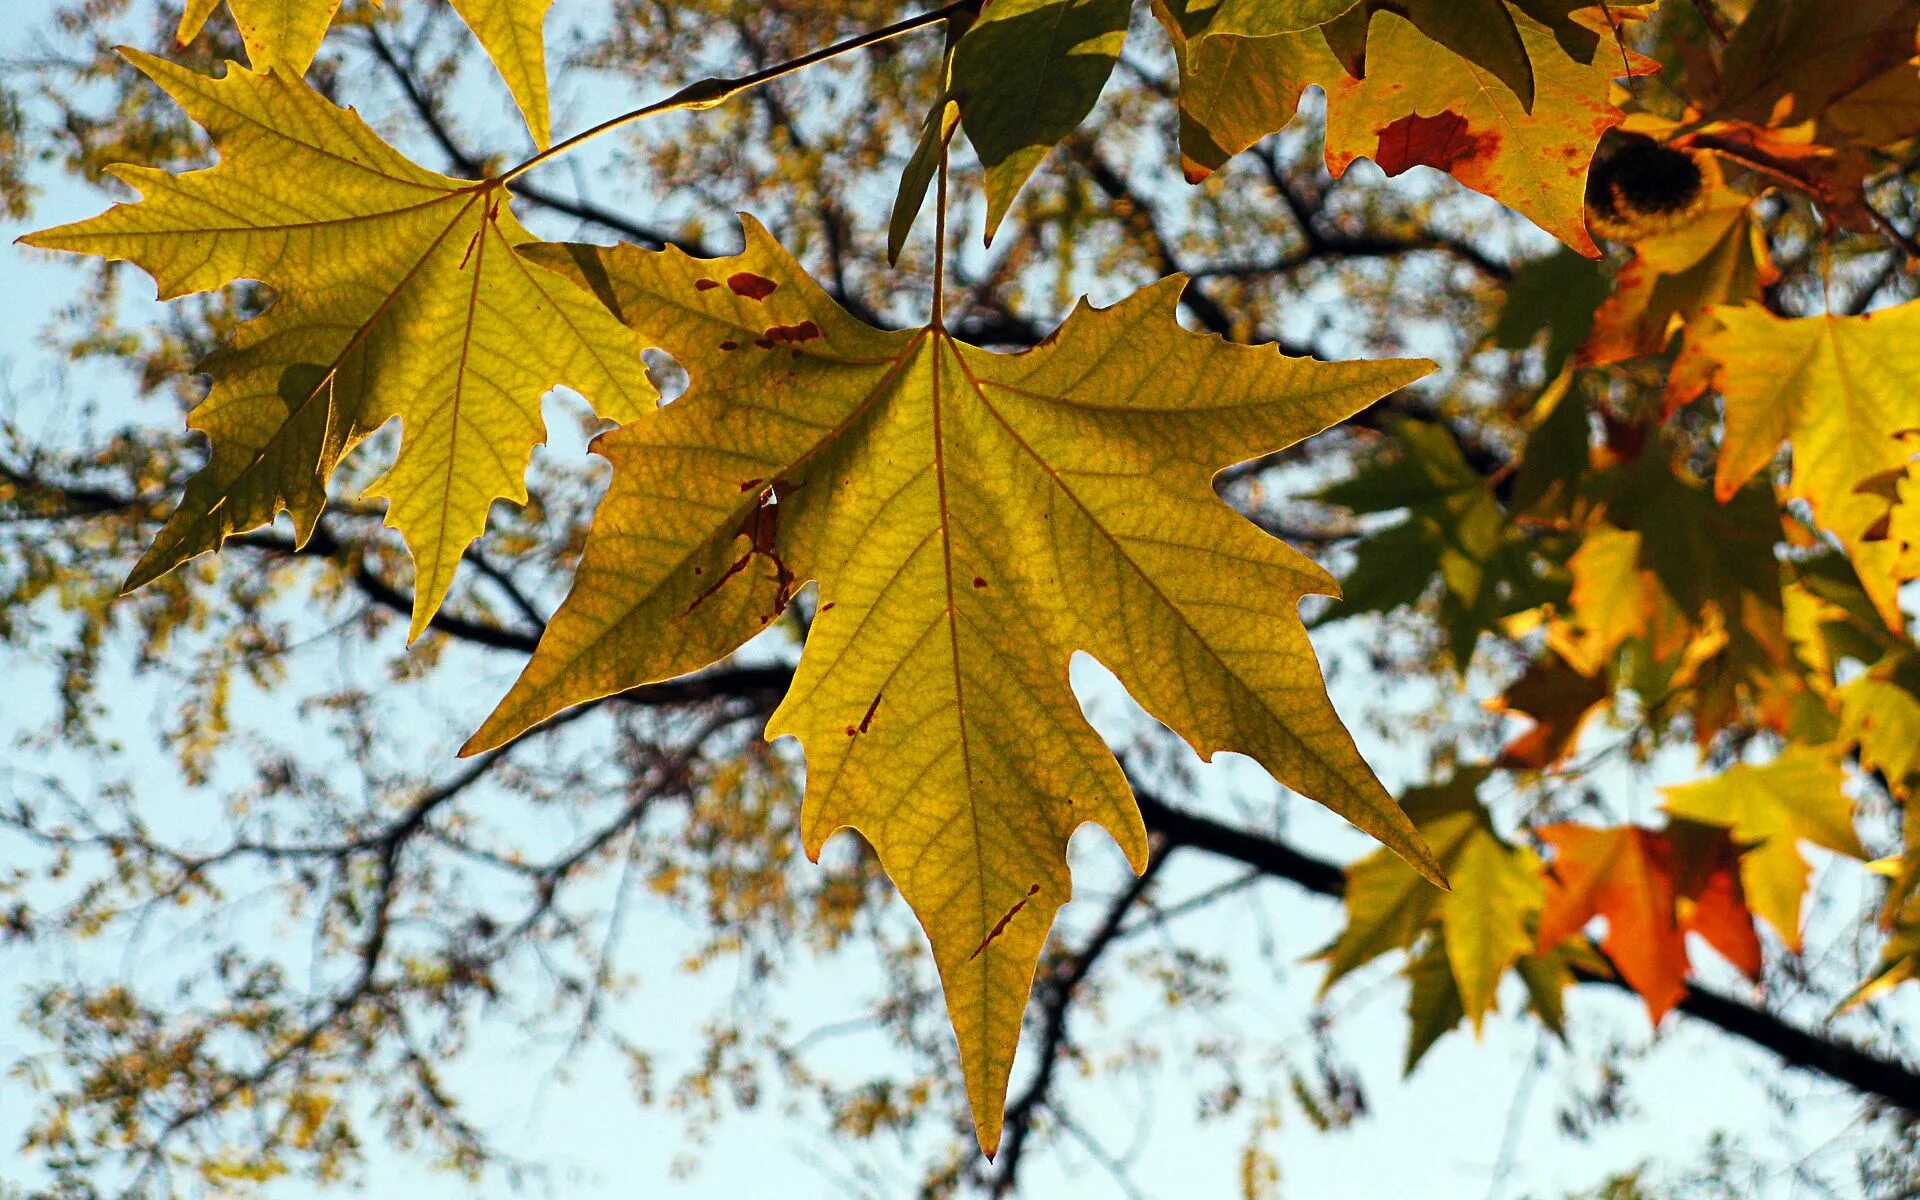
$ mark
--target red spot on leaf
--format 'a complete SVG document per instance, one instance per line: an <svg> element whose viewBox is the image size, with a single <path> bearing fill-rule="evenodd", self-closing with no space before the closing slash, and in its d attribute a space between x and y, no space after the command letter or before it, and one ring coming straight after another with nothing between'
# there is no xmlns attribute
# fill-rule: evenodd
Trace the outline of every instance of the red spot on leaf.
<svg viewBox="0 0 1920 1200"><path fill-rule="evenodd" d="M696 280L694 285L697 291L704 291L711 290L720 286L715 280L708 278L701 278Z"/></svg>
<svg viewBox="0 0 1920 1200"><path fill-rule="evenodd" d="M756 301L763 301L777 290L778 283L768 278L749 272L740 272L730 276L727 281L728 286L735 294Z"/></svg>
<svg viewBox="0 0 1920 1200"><path fill-rule="evenodd" d="M769 350L774 348L775 343L769 339L765 338L756 339L755 345L764 350Z"/></svg>
<svg viewBox="0 0 1920 1200"><path fill-rule="evenodd" d="M1375 161L1390 176L1396 176L1415 166L1428 166L1449 172L1462 163L1491 157L1498 146L1497 134L1472 132L1466 119L1450 110L1431 117L1411 113L1379 129Z"/></svg>
<svg viewBox="0 0 1920 1200"><path fill-rule="evenodd" d="M738 343L732 340L725 340L718 344L721 351L728 352L735 351L738 347Z"/></svg>
<svg viewBox="0 0 1920 1200"><path fill-rule="evenodd" d="M975 576L972 581L972 586L977 589L983 589L987 587L987 582L983 577Z"/></svg>

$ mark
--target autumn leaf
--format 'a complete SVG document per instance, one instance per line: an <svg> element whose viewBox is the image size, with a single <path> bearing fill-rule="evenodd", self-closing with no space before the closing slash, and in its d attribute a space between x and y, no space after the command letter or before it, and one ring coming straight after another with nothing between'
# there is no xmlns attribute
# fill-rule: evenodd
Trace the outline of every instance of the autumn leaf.
<svg viewBox="0 0 1920 1200"><path fill-rule="evenodd" d="M550 104L543 31L545 15L554 0L448 0L481 43L508 86L537 145L544 150L551 142ZM259 69L279 65L296 75L304 74L311 64L342 0L226 0L254 68ZM188 0L176 36L182 46L193 42L221 0Z"/></svg>
<svg viewBox="0 0 1920 1200"><path fill-rule="evenodd" d="M1612 692L1603 676L1578 669L1555 653L1533 662L1514 683L1487 704L1491 711L1527 717L1534 722L1504 747L1499 760L1501 766L1550 771L1574 752L1583 727L1609 704Z"/></svg>
<svg viewBox="0 0 1920 1200"><path fill-rule="evenodd" d="M1465 672L1480 638L1503 617L1551 600L1551 586L1533 570L1527 539L1512 526L1494 494L1492 482L1469 463L1455 438L1443 425L1392 419L1393 452L1366 463L1353 477L1323 489L1313 498L1363 515L1406 510L1407 520L1374 532L1357 543L1355 564L1343 580L1344 598L1328 610L1324 620L1338 620L1368 612L1385 612L1419 601L1435 578L1441 580L1440 617L1456 669Z"/></svg>
<svg viewBox="0 0 1920 1200"><path fill-rule="evenodd" d="M1373 16L1381 11L1393 12L1413 24L1423 35L1504 82L1521 102L1522 109L1532 108L1534 91L1533 70L1526 45L1505 0L1366 0L1326 25L1323 31L1330 47L1351 76L1362 79L1367 73L1366 44Z"/></svg>
<svg viewBox="0 0 1920 1200"><path fill-rule="evenodd" d="M1854 0L1838 5L1819 0L1758 0L1735 31L1720 60L1718 107L1720 114L1761 124L1794 125L1821 117L1829 108L1913 57L1920 10L1913 0Z"/></svg>
<svg viewBox="0 0 1920 1200"><path fill-rule="evenodd" d="M1583 366L1603 365L1664 352L1673 333L1712 306L1744 303L1757 297L1777 276L1760 230L1751 217L1751 199L1726 187L1721 170L1710 157L1703 156L1703 198L1681 223L1634 239L1633 256L1620 271L1612 294L1596 312L1591 335L1579 352L1578 363Z"/></svg>
<svg viewBox="0 0 1920 1200"><path fill-rule="evenodd" d="M419 168L382 142L351 110L335 107L296 76L231 67L212 79L136 51L124 53L210 132L223 157L217 166L176 176L144 167L117 167L112 173L145 196L88 220L27 236L27 244L135 262L154 276L163 300L251 278L272 287L280 299L201 365L215 383L189 423L209 437L211 456L126 582L130 590L288 510L304 543L323 509L329 476L341 458L388 419L399 416L403 432L398 457L367 494L389 500L387 522L403 533L417 565L411 635L417 637L440 605L466 547L481 534L494 499L525 500L524 470L544 431L540 398L557 383L583 391L604 416L624 421L654 407L657 398L640 355L644 345L588 293L514 252L534 240L515 220L499 185L448 178Z"/></svg>
<svg viewBox="0 0 1920 1200"><path fill-rule="evenodd" d="M1910 455L1901 435L1920 426L1920 301L1860 316L1823 315L1796 319L1779 318L1759 306L1711 308L1707 319L1691 328L1675 377L1719 391L1725 407L1725 431L1715 483L1716 493L1724 500L1771 461L1786 441L1792 453L1791 495L1808 503L1818 524L1840 538L1889 629L1902 628L1897 592L1903 563L1899 547L1868 537L1887 506L1859 485L1889 470L1905 469ZM1669 391L1669 409L1693 398L1687 391Z"/></svg>
<svg viewBox="0 0 1920 1200"><path fill-rule="evenodd" d="M1861 768L1881 773L1897 793L1907 792L1910 781L1920 776L1920 661L1907 654L1876 665L1873 669L1837 689L1836 696L1841 705L1842 740L1858 748Z"/></svg>
<svg viewBox="0 0 1920 1200"><path fill-rule="evenodd" d="M1551 30L1517 13L1517 27L1535 65L1535 100L1530 115L1511 91L1462 58L1432 55L1430 42L1410 23L1384 13L1376 18L1368 46L1369 75L1361 81L1343 77L1328 87L1327 162L1337 177L1360 157L1371 157L1390 177L1420 165L1445 171L1463 184L1518 211L1580 253L1597 258L1600 252L1586 229L1584 213L1588 169L1601 136L1624 120L1609 98L1611 80L1629 69L1643 74L1653 67L1636 56L1623 63L1596 53L1593 63L1582 63L1561 53Z"/></svg>
<svg viewBox="0 0 1920 1200"><path fill-rule="evenodd" d="M1336 178L1361 157L1370 157L1392 176L1418 166L1433 167L1522 213L1586 257L1600 256L1584 222L1587 173L1602 134L1625 120L1610 98L1611 81L1622 73L1646 73L1654 66L1639 55L1620 60L1596 52L1588 63L1567 55L1552 29L1520 11L1509 13L1534 69L1532 108L1488 69L1442 50L1412 22L1388 10L1373 14L1366 43L1366 77L1353 78L1317 31L1262 38L1197 37L1193 16L1178 0L1160 0L1156 7L1181 53L1182 154L1189 180L1204 178L1234 154L1291 121L1304 87L1317 84L1327 92L1326 160ZM1614 36L1598 10L1581 10L1570 19Z"/></svg>
<svg viewBox="0 0 1920 1200"><path fill-rule="evenodd" d="M958 99L962 127L985 168L984 182L988 205L985 233L989 242L1027 178L1053 146L1073 132L1093 108L1120 54L1128 29L1131 0L999 0L987 7L959 41L952 64L951 94Z"/></svg>
<svg viewBox="0 0 1920 1200"><path fill-rule="evenodd" d="M1803 840L1858 860L1868 857L1852 826L1853 801L1844 792L1845 773L1830 750L1791 744L1770 762L1759 766L1739 763L1711 779L1662 789L1665 811L1673 816L1727 829L1735 840L1751 847L1740 858L1740 876L1754 913L1768 922L1794 952L1801 948L1801 912L1811 869L1797 846Z"/></svg>
<svg viewBox="0 0 1920 1200"><path fill-rule="evenodd" d="M1354 8L1358 0L1186 0L1183 16L1196 36L1266 37L1313 29Z"/></svg>
<svg viewBox="0 0 1920 1200"><path fill-rule="evenodd" d="M1478 1028L1494 1004L1501 977L1534 947L1533 925L1543 902L1540 861L1531 850L1502 840L1475 794L1491 769L1482 767L1462 771L1441 783L1408 789L1401 798L1402 806L1448 875L1451 891L1437 892L1403 862L1383 851L1365 857L1347 869L1347 924L1335 940L1317 956L1329 964L1321 994L1348 973L1387 952L1411 947L1423 930L1437 923L1450 982L1430 995L1444 997ZM1415 1011L1421 1008L1421 985L1415 972Z"/></svg>
<svg viewBox="0 0 1920 1200"><path fill-rule="evenodd" d="M808 757L802 837L811 856L843 826L865 834L925 927L944 983L983 1148L997 1145L1006 1082L1038 955L1056 911L1070 896L1065 844L1084 821L1107 828L1137 870L1145 864L1146 835L1123 774L1068 689L1068 658L1083 649L1113 670L1143 706L1205 756L1234 749L1378 837L1437 880L1441 873L1411 824L1368 770L1329 704L1296 607L1304 595L1334 590L1327 573L1225 507L1209 484L1221 467L1299 441L1426 372L1426 362L1326 365L1187 333L1173 321L1182 279L1169 279L1105 311L1082 306L1041 347L1000 357L956 342L940 327L884 333L846 315L756 222L746 220L747 250L732 259L579 247L531 252L648 328L692 376L689 393L596 443L615 468L573 587L520 680L465 749L499 745L564 707L709 665L772 624L806 580L819 580L818 604L795 680L767 733L798 736Z"/></svg>
<svg viewBox="0 0 1920 1200"><path fill-rule="evenodd" d="M1760 970L1760 950L1736 869L1737 851L1724 830L1677 821L1661 832L1628 825L1606 828L1567 824L1543 827L1536 832L1555 852L1548 873L1538 944L1543 953L1575 936L1597 915L1608 922L1602 948L1623 979L1641 995L1655 1023L1684 996L1689 965L1685 932L1696 932L1750 977Z"/></svg>

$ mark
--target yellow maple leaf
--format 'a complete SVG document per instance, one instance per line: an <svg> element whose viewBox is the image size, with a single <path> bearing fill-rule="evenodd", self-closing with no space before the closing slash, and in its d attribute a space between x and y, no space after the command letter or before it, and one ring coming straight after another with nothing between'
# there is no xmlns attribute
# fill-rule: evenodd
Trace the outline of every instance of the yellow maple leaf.
<svg viewBox="0 0 1920 1200"><path fill-rule="evenodd" d="M579 389L606 418L629 420L658 402L642 361L643 344L590 294L515 252L535 240L516 221L498 184L451 179L418 167L380 140L352 110L336 107L295 76L234 66L212 78L133 50L124 53L209 131L224 157L213 168L177 175L139 166L110 169L145 197L87 220L27 236L27 244L135 262L154 276L163 300L251 278L272 287L280 298L200 366L215 383L189 422L211 440L211 456L126 583L135 589L227 538L290 511L303 542L320 516L332 470L350 449L391 417L400 417L404 436L395 463L368 491L391 501L386 521L404 534L417 567L411 636L418 636L441 603L465 548L480 535L494 499L525 500L525 466L544 433L540 398L557 383Z"/></svg>
<svg viewBox="0 0 1920 1200"><path fill-rule="evenodd" d="M1802 839L1857 860L1868 857L1853 828L1853 803L1844 791L1845 774L1832 750L1792 744L1765 765L1737 764L1713 778L1662 789L1665 811L1674 816L1726 828L1738 841L1756 846L1740 857L1740 873L1752 910L1772 926L1791 950L1800 950L1800 913L1811 870L1797 846Z"/></svg>
<svg viewBox="0 0 1920 1200"><path fill-rule="evenodd" d="M1698 389L1718 390L1725 406L1725 430L1715 482L1716 493L1724 501L1774 458L1785 441L1792 455L1791 495L1807 501L1817 522L1843 543L1867 592L1891 629L1903 628L1897 594L1907 563L1897 543L1868 536L1887 514L1886 502L1861 486L1890 471L1904 469L1911 453L1902 436L1920 426L1920 301L1859 316L1822 315L1793 319L1777 317L1759 306L1715 307L1690 330L1667 397L1671 408L1691 399Z"/></svg>
<svg viewBox="0 0 1920 1200"><path fill-rule="evenodd" d="M1321 364L1182 331L1173 318L1182 280L1168 279L1105 311L1080 307L1048 342L1023 355L994 355L956 342L940 326L886 333L845 314L751 218L741 256L703 261L676 251L574 247L536 252L645 324L692 376L688 394L596 442L615 467L572 590L519 681L463 752L499 745L564 707L709 665L766 627L805 581L819 580L819 602L794 682L766 732L800 738L809 764L801 831L810 856L844 826L865 835L926 929L945 988L982 1147L997 1146L1008 1074L1038 957L1057 909L1070 897L1066 842L1087 821L1107 829L1137 871L1146 864L1147 837L1123 772L1081 713L1067 682L1070 655L1084 649L1114 671L1147 710L1204 755L1237 750L1385 842L1436 880L1440 873L1416 831L1367 768L1333 710L1296 608L1303 595L1336 590L1328 573L1228 509L1209 486L1219 468L1299 441L1430 370L1424 361Z"/></svg>
<svg viewBox="0 0 1920 1200"><path fill-rule="evenodd" d="M554 0L448 0L481 43L508 86L538 147L545 150L551 141L550 104L543 31L545 15ZM342 0L226 0L254 68L281 65L295 74L303 74L312 63ZM182 46L193 41L222 0L188 0L176 36Z"/></svg>
<svg viewBox="0 0 1920 1200"><path fill-rule="evenodd" d="M1424 929L1439 924L1439 945L1452 980L1445 990L1478 1031L1495 1004L1499 984L1506 971L1534 948L1533 924L1543 902L1542 864L1530 849L1508 843L1499 836L1475 793L1490 773L1485 767L1468 769L1442 782L1407 789L1400 801L1447 874L1452 889L1441 894L1385 852L1374 853L1346 868L1346 928L1317 956L1329 964L1321 995L1347 974L1389 951L1411 947Z"/></svg>

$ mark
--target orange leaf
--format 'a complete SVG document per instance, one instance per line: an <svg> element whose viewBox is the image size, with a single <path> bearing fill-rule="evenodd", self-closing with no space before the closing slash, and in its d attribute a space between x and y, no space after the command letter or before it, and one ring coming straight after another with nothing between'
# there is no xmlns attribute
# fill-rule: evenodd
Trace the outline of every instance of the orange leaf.
<svg viewBox="0 0 1920 1200"><path fill-rule="evenodd" d="M1736 868L1740 851L1722 829L1676 821L1663 832L1630 826L1599 828L1569 824L1544 827L1537 834L1556 851L1547 877L1547 897L1540 924L1539 945L1543 952L1578 934L1597 915L1608 922L1601 946L1629 986L1641 995L1655 1024L1685 995L1689 961L1684 934L1695 931L1750 977L1760 970L1760 947Z"/></svg>

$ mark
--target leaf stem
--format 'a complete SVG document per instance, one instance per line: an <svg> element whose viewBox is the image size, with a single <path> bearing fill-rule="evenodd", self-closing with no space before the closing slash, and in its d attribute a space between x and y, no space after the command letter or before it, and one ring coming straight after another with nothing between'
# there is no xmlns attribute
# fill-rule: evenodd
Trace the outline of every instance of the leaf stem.
<svg viewBox="0 0 1920 1200"><path fill-rule="evenodd" d="M931 325L935 330L944 332L945 263L947 242L947 216L949 192L949 168L948 145L942 142L937 172L934 274Z"/></svg>
<svg viewBox="0 0 1920 1200"><path fill-rule="evenodd" d="M730 78L708 78L691 83L667 97L609 119L557 143L504 172L493 181L497 185L506 184L535 167L613 129L656 115L679 111L702 111L714 108L741 92L838 56L884 42L911 31L941 22L960 12L978 9L985 0L954 0L939 7L742 76Z"/></svg>

